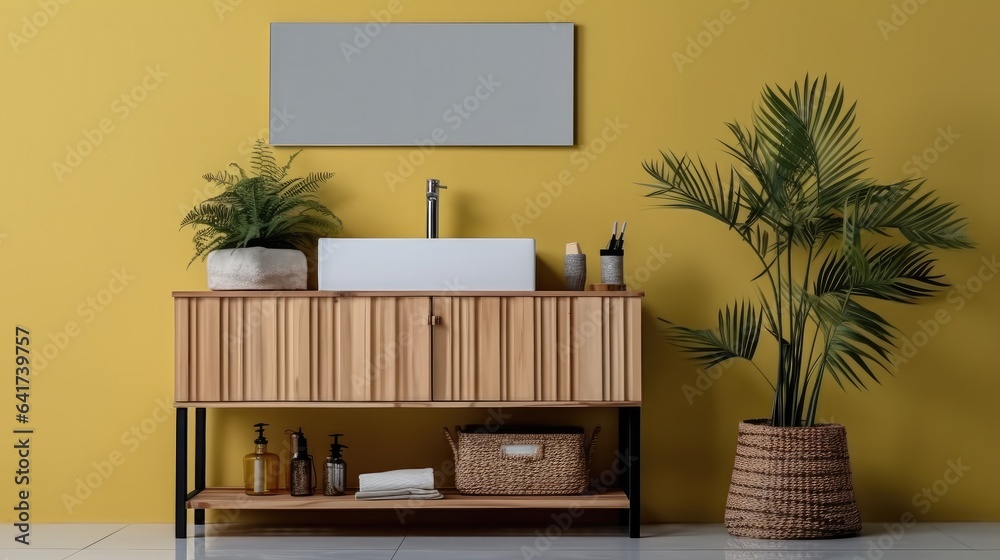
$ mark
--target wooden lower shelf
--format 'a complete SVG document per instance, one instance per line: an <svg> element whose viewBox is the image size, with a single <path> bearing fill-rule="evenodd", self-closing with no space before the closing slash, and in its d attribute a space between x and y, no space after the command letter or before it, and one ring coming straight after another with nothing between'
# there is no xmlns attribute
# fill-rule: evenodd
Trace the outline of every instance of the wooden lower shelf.
<svg viewBox="0 0 1000 560"><path fill-rule="evenodd" d="M638 407L642 405L642 401L174 401L175 408L297 408L301 409L318 408L476 408L566 408L570 407L615 408Z"/></svg>
<svg viewBox="0 0 1000 560"><path fill-rule="evenodd" d="M206 488L187 501L187 509L237 509L256 510L289 509L327 510L366 509L375 510L400 508L421 509L557 509L570 508L593 509L623 509L629 507L629 500L621 489L610 489L602 493L594 492L578 495L552 496L472 496L459 494L453 489L442 489L443 500L355 500L353 489L343 496L325 496L321 494L305 497L292 497L285 491L273 496L248 496L242 488Z"/></svg>

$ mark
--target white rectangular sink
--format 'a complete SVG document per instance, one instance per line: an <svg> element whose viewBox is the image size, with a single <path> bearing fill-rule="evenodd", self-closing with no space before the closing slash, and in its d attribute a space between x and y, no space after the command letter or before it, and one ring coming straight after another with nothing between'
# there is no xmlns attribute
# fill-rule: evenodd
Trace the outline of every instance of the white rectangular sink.
<svg viewBox="0 0 1000 560"><path fill-rule="evenodd" d="M359 239L321 238L318 244L318 286L320 290L345 291L533 291L535 287L535 239L449 238L432 239L416 238L363 238Z"/></svg>

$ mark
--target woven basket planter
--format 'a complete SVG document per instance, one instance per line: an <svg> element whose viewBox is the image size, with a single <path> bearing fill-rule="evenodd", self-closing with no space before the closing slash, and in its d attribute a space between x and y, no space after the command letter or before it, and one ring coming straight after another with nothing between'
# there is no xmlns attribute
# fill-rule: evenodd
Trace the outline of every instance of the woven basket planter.
<svg viewBox="0 0 1000 560"><path fill-rule="evenodd" d="M861 529L861 522L854 495L845 428L840 425L832 424L793 428L771 427L768 420L749 420L740 423L736 455L725 515L725 525L732 536L765 539L811 539L855 536Z"/></svg>

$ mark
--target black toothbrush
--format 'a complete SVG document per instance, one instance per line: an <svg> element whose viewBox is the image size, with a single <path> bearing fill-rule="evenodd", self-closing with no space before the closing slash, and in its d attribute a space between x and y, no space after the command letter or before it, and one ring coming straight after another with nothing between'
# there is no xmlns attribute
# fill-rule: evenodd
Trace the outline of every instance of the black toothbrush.
<svg viewBox="0 0 1000 560"><path fill-rule="evenodd" d="M627 226L627 221L624 221L622 227L621 231L614 248L620 251L623 250L624 238L625 233Z"/></svg>

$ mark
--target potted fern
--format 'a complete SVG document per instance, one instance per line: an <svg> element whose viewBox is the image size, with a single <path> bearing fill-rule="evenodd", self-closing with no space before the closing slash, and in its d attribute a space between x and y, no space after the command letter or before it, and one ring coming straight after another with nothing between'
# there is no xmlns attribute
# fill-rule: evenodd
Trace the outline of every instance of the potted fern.
<svg viewBox="0 0 1000 560"><path fill-rule="evenodd" d="M752 282L757 283L758 301L740 301L718 313L718 326L706 330L666 324L668 337L705 368L731 360L754 362L762 333L773 340L774 375L764 375L774 391L769 418L741 421L725 521L731 535L760 538L816 538L849 536L861 531L861 522L855 503L844 426L817 424L817 410L824 383L863 388L892 366L898 331L870 304L874 300L911 304L932 296L948 285L935 270L932 250L972 248L955 204L942 202L920 180L884 183L868 178L855 124L855 104L846 104L843 87L807 77L790 88L765 87L749 128L735 122L727 124L732 139L722 146L736 162L724 171L699 159L668 152L642 165L652 180L647 196L664 201L662 206L697 211L722 223L748 246L761 265Z"/></svg>
<svg viewBox="0 0 1000 560"><path fill-rule="evenodd" d="M190 227L196 229L193 238L195 253L188 266L200 257L207 260L208 285L211 290L285 290L307 289L308 263L305 251L312 255L318 238L340 233L343 223L325 206L319 202L316 192L334 174L329 172L310 173L305 177L287 178L287 173L299 152L292 154L283 166L278 165L270 148L263 140L256 140L251 153L249 173L237 163L230 163L236 173L221 171L202 176L223 189L221 193L198 204L182 219L181 228Z"/></svg>

